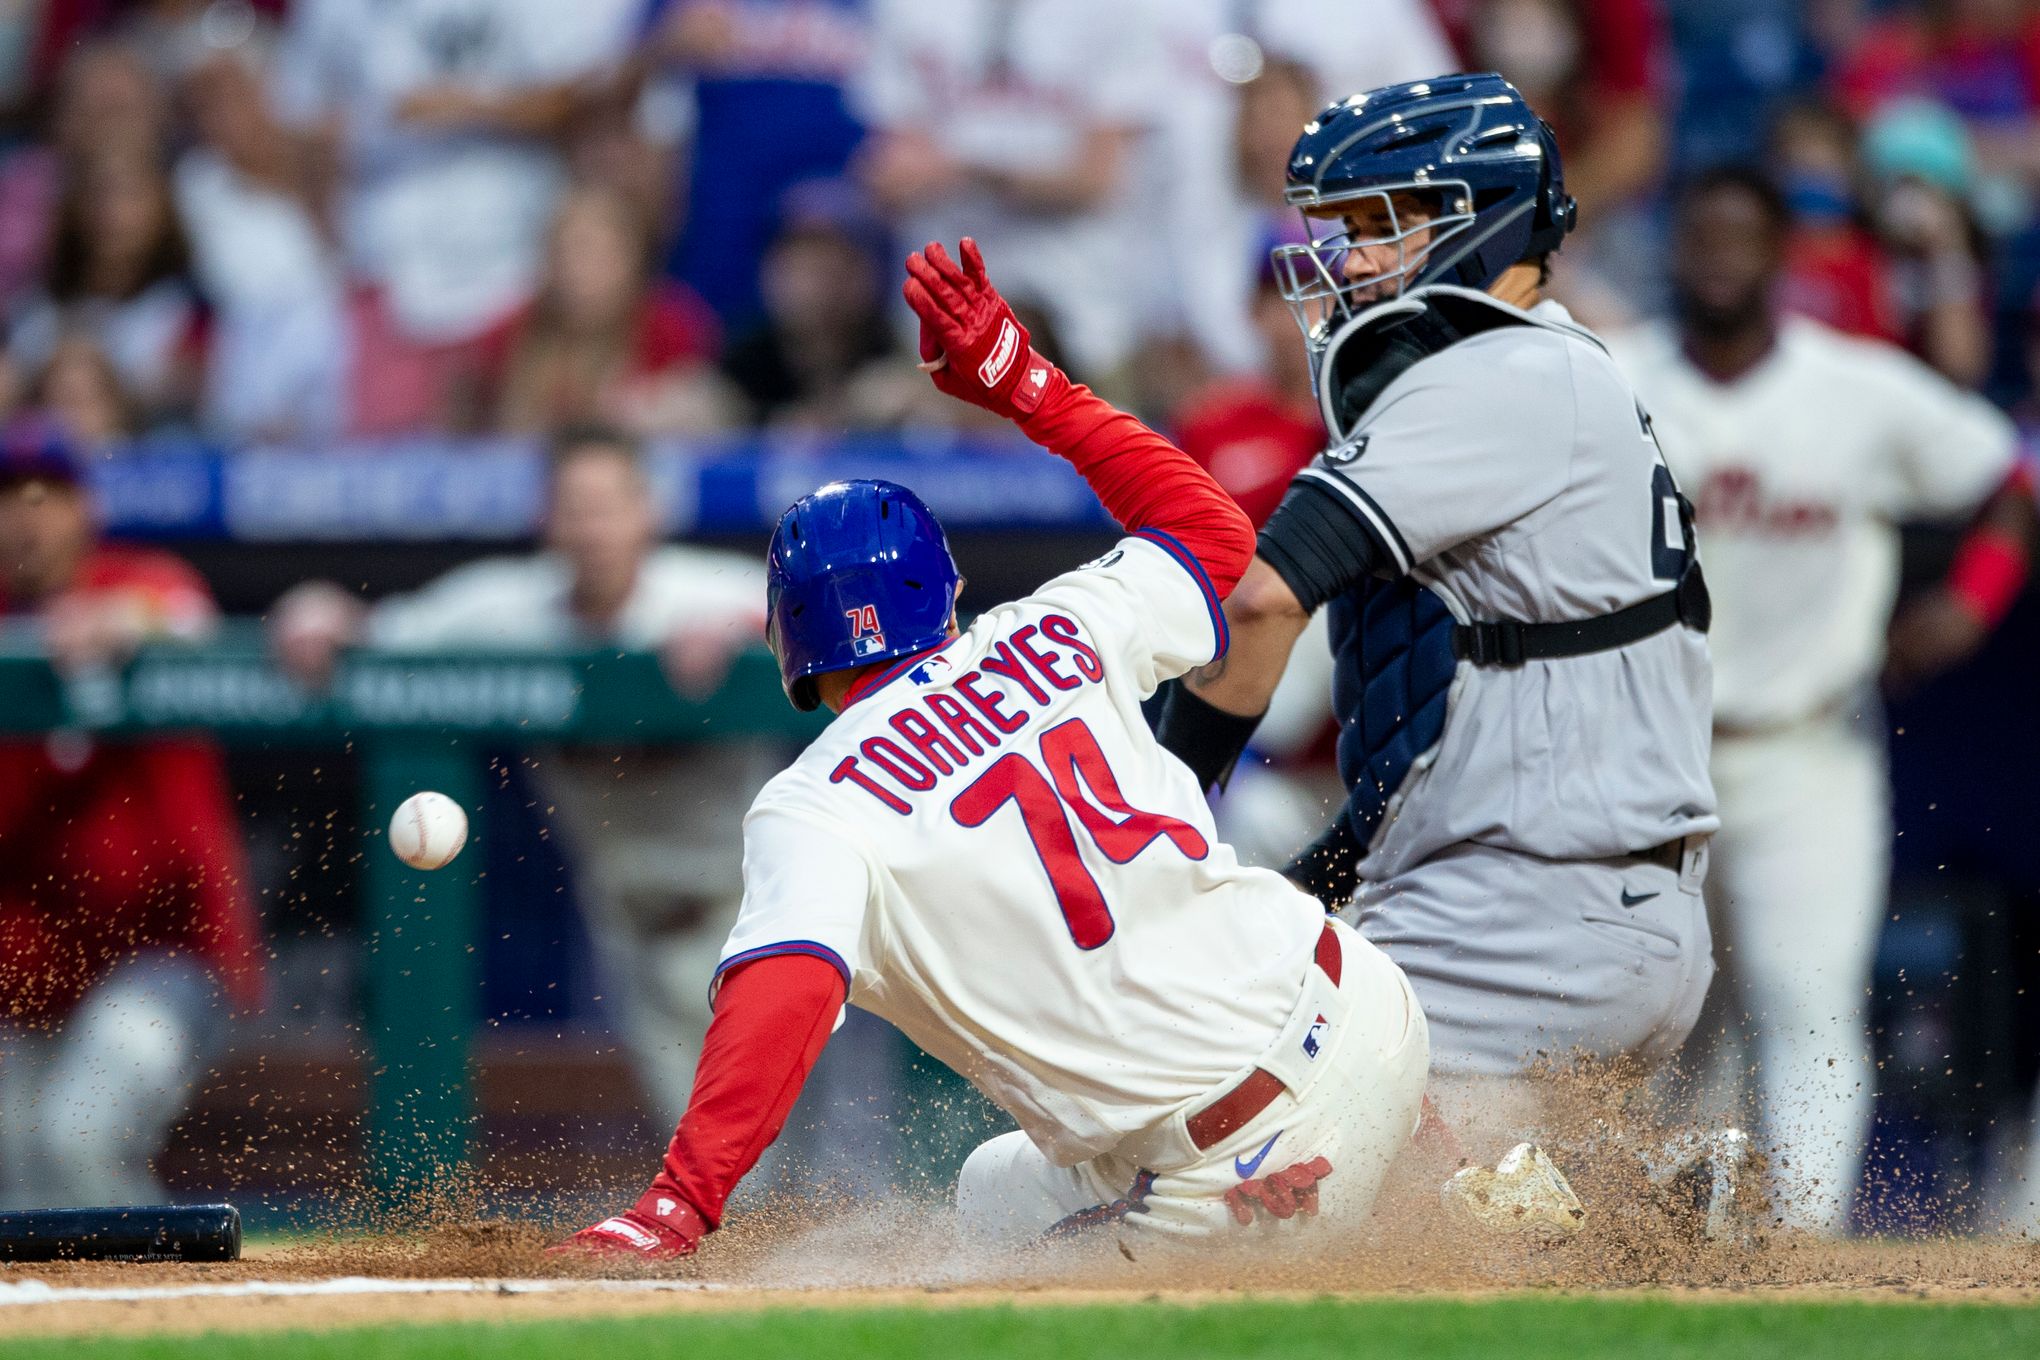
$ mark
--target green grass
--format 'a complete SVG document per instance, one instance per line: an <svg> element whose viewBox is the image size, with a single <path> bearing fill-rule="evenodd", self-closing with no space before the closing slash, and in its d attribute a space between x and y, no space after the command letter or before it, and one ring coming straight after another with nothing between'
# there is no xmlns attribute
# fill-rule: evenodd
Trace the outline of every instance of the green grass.
<svg viewBox="0 0 2040 1360"><path fill-rule="evenodd" d="M1157 1303L1106 1306L774 1311L765 1313L664 1315L490 1326L434 1325L337 1331L123 1339L19 1341L0 1346L9 1360L153 1360L187 1356L215 1360L438 1360L442 1357L530 1360L560 1356L623 1359L739 1357L743 1360L1103 1360L1200 1360L1204 1357L1264 1357L1268 1360L1545 1360L1782 1357L1792 1360L1935 1360L2040 1356L2040 1307L1896 1302L1683 1302L1672 1299L1517 1296L1482 1300L1255 1301L1188 1307Z"/></svg>

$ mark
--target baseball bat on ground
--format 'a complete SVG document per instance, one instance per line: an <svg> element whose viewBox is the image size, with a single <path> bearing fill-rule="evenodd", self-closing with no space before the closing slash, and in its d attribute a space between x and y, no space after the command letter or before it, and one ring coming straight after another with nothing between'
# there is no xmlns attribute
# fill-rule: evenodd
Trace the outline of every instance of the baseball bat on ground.
<svg viewBox="0 0 2040 1360"><path fill-rule="evenodd" d="M122 1206L98 1208L61 1208L0 1213L0 1260L22 1262L70 1260L105 1260L214 1262L240 1259L241 1227L239 1211L227 1203L196 1206Z"/></svg>

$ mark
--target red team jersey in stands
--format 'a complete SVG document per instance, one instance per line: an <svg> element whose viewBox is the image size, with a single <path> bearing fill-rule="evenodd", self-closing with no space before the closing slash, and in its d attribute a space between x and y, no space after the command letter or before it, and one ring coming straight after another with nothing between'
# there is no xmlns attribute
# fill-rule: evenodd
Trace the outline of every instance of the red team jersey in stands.
<svg viewBox="0 0 2040 1360"><path fill-rule="evenodd" d="M235 1004L254 1005L260 998L259 932L245 889L243 856L219 750L208 740L179 737L109 744L72 734L0 742L0 1013L21 1022L60 1017L104 973L139 952L173 950L197 956L219 976ZM86 561L73 588L79 594L123 591L170 629L214 612L206 585L188 565L167 553L110 546L97 549ZM24 612L0 595L0 618Z"/></svg>

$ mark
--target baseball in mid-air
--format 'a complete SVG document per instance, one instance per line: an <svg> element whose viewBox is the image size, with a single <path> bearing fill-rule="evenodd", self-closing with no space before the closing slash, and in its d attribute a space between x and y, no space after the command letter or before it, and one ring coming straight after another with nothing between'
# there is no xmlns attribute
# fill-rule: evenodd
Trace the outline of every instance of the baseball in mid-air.
<svg viewBox="0 0 2040 1360"><path fill-rule="evenodd" d="M468 831L468 819L461 807L450 798L438 792L424 791L410 796L395 810L390 827L390 847L400 860L415 870L436 870L451 862L464 846Z"/></svg>

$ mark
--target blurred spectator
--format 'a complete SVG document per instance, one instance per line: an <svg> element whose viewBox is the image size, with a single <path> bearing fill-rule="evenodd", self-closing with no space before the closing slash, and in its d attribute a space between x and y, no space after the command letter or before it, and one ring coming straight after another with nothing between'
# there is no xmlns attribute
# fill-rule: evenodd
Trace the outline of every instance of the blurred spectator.
<svg viewBox="0 0 2040 1360"><path fill-rule="evenodd" d="M1280 232L1293 229L1297 214L1284 198L1289 155L1302 129L1326 103L1316 71L1300 62L1267 55L1256 44L1246 53L1252 60L1221 77L1214 64L1241 35L1225 35L1195 47L1202 74L1187 68L1194 53L1179 50L1176 84L1199 91L1198 97L1179 101L1156 136L1172 153L1150 159L1145 193L1168 208L1160 217L1166 248L1152 253L1159 265L1151 280L1165 298L1152 323L1169 338L1141 349L1140 399L1153 410L1175 413L1213 377L1263 374L1270 359L1253 313L1256 280L1266 266L1265 245ZM1289 349L1300 353L1300 339L1292 329ZM1207 146L1201 137L1214 131L1219 138Z"/></svg>
<svg viewBox="0 0 2040 1360"><path fill-rule="evenodd" d="M666 273L664 255L685 215L679 189L688 168L692 110L680 91L662 86L645 89L635 60L620 66L611 79L592 82L577 92L577 108L564 149L566 172L571 184L598 187L627 199L638 217L651 226L659 247L656 273Z"/></svg>
<svg viewBox="0 0 2040 1360"><path fill-rule="evenodd" d="M130 44L102 38L71 51L63 65L51 118L50 141L59 157L72 164L93 153L122 153L151 160L161 155L168 141L169 113L162 85L156 80L143 54Z"/></svg>
<svg viewBox="0 0 2040 1360"><path fill-rule="evenodd" d="M735 651L761 638L765 592L762 562L732 554L658 543L658 507L633 443L621 433L586 428L561 435L554 449L541 553L480 561L457 569L416 593L367 608L340 587L320 581L299 586L278 601L270 618L279 663L310 685L325 683L342 647L357 644L408 649L479 647L554 650L601 646L659 651L677 688L697 695L717 687ZM622 1035L660 1115L678 1119L708 1021L708 980L742 894L739 821L752 796L776 765L772 752L744 743L684 749L543 752L533 761L533 776L557 810Z"/></svg>
<svg viewBox="0 0 2040 1360"><path fill-rule="evenodd" d="M1348 0L1268 0L1247 6L1225 0L1144 0L1165 63L1169 94L1134 168L1140 202L1158 206L1148 229L1160 248L1141 252L1144 284L1138 398L1152 409L1171 410L1210 374L1251 372L1259 363L1257 338L1248 315L1258 263L1251 255L1283 205L1282 186L1290 150L1303 127L1330 99L1395 82L1440 74L1457 65L1422 0L1375 0L1363 25L1350 22Z"/></svg>
<svg viewBox="0 0 2040 1360"><path fill-rule="evenodd" d="M29 392L31 405L45 412L68 433L88 448L104 448L140 433L136 410L113 364L101 347L86 335L70 334L61 337Z"/></svg>
<svg viewBox="0 0 2040 1360"><path fill-rule="evenodd" d="M758 319L765 304L758 287L762 260L784 192L799 182L843 175L864 132L845 99L845 88L866 59L869 0L650 0L643 60L669 77L691 77L694 135L685 201L685 222L666 265L668 272L690 284L728 323L743 328Z"/></svg>
<svg viewBox="0 0 2040 1360"><path fill-rule="evenodd" d="M1977 140L1981 161L1988 169L2040 176L2040 39L2040 12L2027 0L1924 0L1920 3L1887 7L1842 57L1832 83L1849 110L1866 119L1897 99L1929 99L1947 106L1968 123Z"/></svg>
<svg viewBox="0 0 2040 1360"><path fill-rule="evenodd" d="M499 388L494 401L494 428L528 434L580 422L601 420L640 434L700 434L734 424L739 401L713 365L719 339L714 315L683 284L652 281L654 246L651 229L630 200L605 189L581 188L564 199L547 250L545 271L537 299L488 341Z"/></svg>
<svg viewBox="0 0 2040 1360"><path fill-rule="evenodd" d="M350 318L355 330L349 400L356 429L383 432L444 424L451 390L474 357L467 345L530 301L540 274L545 237L564 179L558 143L577 111L582 85L624 54L641 0L299 0L288 16L274 77L285 120L313 135L339 170L337 217L351 273L364 287Z"/></svg>
<svg viewBox="0 0 2040 1360"><path fill-rule="evenodd" d="M159 1203L148 1163L179 1116L210 1039L220 1031L216 992L240 1007L260 1002L259 930L243 886L242 855L219 752L202 738L158 738L104 746L74 729L37 740L0 740L0 1016L0 1198L10 1206ZM198 574L169 554L97 543L94 510L73 450L46 429L16 427L0 437L0 623L33 630L61 670L73 676L118 662L145 640L200 638L216 624L215 608Z"/></svg>
<svg viewBox="0 0 2040 1360"><path fill-rule="evenodd" d="M183 85L195 138L174 169L175 197L193 245L195 271L216 313L202 408L208 430L231 437L275 440L329 437L341 427L342 364L346 347L340 265L319 224L315 188L290 136L272 115L261 80L245 55L215 55L194 67Z"/></svg>
<svg viewBox="0 0 2040 1360"><path fill-rule="evenodd" d="M1235 190L1253 214L1255 225L1261 233L1286 224L1295 211L1285 200L1289 156L1304 127L1329 102L1313 72L1300 62L1277 58L1267 60L1252 78L1239 83L1230 154Z"/></svg>
<svg viewBox="0 0 2040 1360"><path fill-rule="evenodd" d="M172 203L169 183L158 164L127 150L97 154L76 169L61 204L42 288L17 308L8 346L16 363L33 370L49 363L63 334L71 331L91 338L105 353L147 424L188 414L202 377L206 317L190 274L190 248Z"/></svg>
<svg viewBox="0 0 2040 1360"><path fill-rule="evenodd" d="M1667 154L1664 73L1669 64L1657 0L1440 0L1440 14L1470 70L1496 70L1515 83L1559 137L1567 188L1580 202L1579 228L1552 262L1550 290L1589 329L1622 326L1647 307L1662 280L1656 227L1644 200L1661 177Z"/></svg>
<svg viewBox="0 0 2040 1360"><path fill-rule="evenodd" d="M114 32L147 62L165 88L176 85L200 67L229 54L254 62L274 43L275 30L274 13L285 7L277 0L259 6L252 0L134 0L114 7L125 11L112 26Z"/></svg>
<svg viewBox="0 0 2040 1360"><path fill-rule="evenodd" d="M1211 474L1258 526L1266 521L1286 492L1292 477L1324 447L1325 437L1297 324L1269 269L1262 270L1251 317L1258 362L1255 372L1217 381L1195 395L1178 416L1178 445Z"/></svg>
<svg viewBox="0 0 2040 1360"><path fill-rule="evenodd" d="M1677 62L1676 104L1669 112L1670 159L1678 166L1701 167L1729 161L1751 162L1765 154L1765 139L1780 111L1815 85L1821 69L1817 11L1830 0L1715 0L1705 4L1666 4L1665 13L1669 41Z"/></svg>
<svg viewBox="0 0 2040 1360"><path fill-rule="evenodd" d="M1964 387L1978 387L1990 370L1993 348L1987 275L1988 243L1971 210L1969 197L1975 185L1971 144L1960 121L1942 107L1917 101L1904 101L1887 106L1865 129L1863 154L1872 190L1871 214L1890 261L1888 278L1903 343L1945 376Z"/></svg>
<svg viewBox="0 0 2040 1360"><path fill-rule="evenodd" d="M975 236L1013 290L1042 303L1077 363L1100 377L1108 377L1134 354L1153 216L1136 212L1136 159L1142 138L1170 106L1165 67L1140 7L1083 0L874 0L871 57L858 90L861 108L874 132L862 164L865 181L911 243Z"/></svg>
<svg viewBox="0 0 2040 1360"><path fill-rule="evenodd" d="M48 145L32 142L10 149L0 161L0 297L12 298L42 275L47 261L51 230L66 177L93 155L124 154L148 161L159 157L167 140L167 116L161 92L142 59L126 45L102 42L76 48L65 63L51 112Z"/></svg>
<svg viewBox="0 0 2040 1360"><path fill-rule="evenodd" d="M1668 60L1657 0L1438 0L1439 11L1470 69L1498 71L1513 82L1560 137L1568 190L1581 201L1585 228L1654 187L1662 172L1665 148L1663 77Z"/></svg>
<svg viewBox="0 0 2040 1360"><path fill-rule="evenodd" d="M766 320L731 346L723 367L750 402L756 421L824 428L858 423L850 408L852 383L873 363L898 357L900 351L881 307L892 272L880 264L886 244L884 231L854 188L841 182L799 185L787 195L781 223L765 255L761 280ZM919 387L926 386L905 362L896 366Z"/></svg>
<svg viewBox="0 0 2040 1360"><path fill-rule="evenodd" d="M1876 237L1864 224L1858 193L1857 131L1845 114L1829 104L1808 101L1785 109L1771 131L1769 153L1770 171L1783 192L1792 217L1780 303L1788 312L1811 317L1844 332L1895 342L1904 336L1889 289L1888 262Z"/></svg>
<svg viewBox="0 0 2040 1360"><path fill-rule="evenodd" d="M1271 58L1304 64L1311 70L1323 95L1321 104L1386 85L1464 69L1438 19L1446 3L1427 4L1425 0L1370 0L1364 22L1355 23L1348 0L1260 0L1256 3L1228 5L1236 22Z"/></svg>

